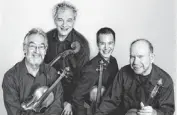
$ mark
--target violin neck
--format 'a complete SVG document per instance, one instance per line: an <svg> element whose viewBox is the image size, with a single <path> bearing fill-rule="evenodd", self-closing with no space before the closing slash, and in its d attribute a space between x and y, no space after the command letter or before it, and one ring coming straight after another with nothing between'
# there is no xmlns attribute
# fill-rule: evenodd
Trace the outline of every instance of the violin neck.
<svg viewBox="0 0 177 115"><path fill-rule="evenodd" d="M57 79L47 90L38 100L38 105L40 105L47 97L53 90L61 80L64 76L64 71Z"/></svg>

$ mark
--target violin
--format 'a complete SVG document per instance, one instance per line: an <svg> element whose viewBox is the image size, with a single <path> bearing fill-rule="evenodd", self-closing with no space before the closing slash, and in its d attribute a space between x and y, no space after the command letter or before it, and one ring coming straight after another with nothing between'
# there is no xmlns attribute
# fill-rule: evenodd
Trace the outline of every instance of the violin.
<svg viewBox="0 0 177 115"><path fill-rule="evenodd" d="M40 112L40 113L44 112L45 108L46 108L50 105L51 105L54 100L54 95L52 91L57 85L59 82L60 81L70 73L70 69L69 67L65 67L62 73L60 73L60 75L57 79L50 87L46 86L42 86L36 89L33 94L32 97L33 97L30 101L24 102L21 104L21 107L25 110L32 110L36 112ZM56 58L55 58L48 64L51 66L53 66L61 57L65 58L67 56L71 54L75 54L75 53L79 52L80 48L80 45L78 41L76 41L71 44L71 48L74 48L72 49L66 50L63 52L57 55Z"/></svg>
<svg viewBox="0 0 177 115"><path fill-rule="evenodd" d="M57 79L49 88L46 86L42 86L36 89L33 94L33 98L28 102L27 103L23 102L21 105L24 110L35 110L33 111L38 112L42 113L45 109L46 108L54 101L54 95L52 91L56 86L60 80L64 77L66 77L66 76L69 71L69 67L65 67L64 71L63 71Z"/></svg>
<svg viewBox="0 0 177 115"><path fill-rule="evenodd" d="M99 72L99 73L98 87L96 86L93 87L90 93L90 95L91 97L91 94L96 93L96 101L92 100L91 107L92 113L95 113L96 108L97 108L100 103L101 97L103 94L105 90L104 86L102 86L103 72L104 67L105 63L103 61L102 59L99 63L99 68L95 70Z"/></svg>
<svg viewBox="0 0 177 115"><path fill-rule="evenodd" d="M147 101L145 104L145 105L149 105L153 102L153 98L158 94L156 93L160 90L159 89L162 85L162 78L160 78L157 82L157 83L151 92ZM137 115L138 110L136 109L131 109L124 115Z"/></svg>

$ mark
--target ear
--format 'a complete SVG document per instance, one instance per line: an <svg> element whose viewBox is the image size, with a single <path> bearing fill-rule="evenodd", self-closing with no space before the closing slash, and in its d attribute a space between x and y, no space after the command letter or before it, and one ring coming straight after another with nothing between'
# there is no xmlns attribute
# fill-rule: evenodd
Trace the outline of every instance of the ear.
<svg viewBox="0 0 177 115"><path fill-rule="evenodd" d="M26 55L27 49L27 48L26 44L23 44L23 49L24 55Z"/></svg>
<svg viewBox="0 0 177 115"><path fill-rule="evenodd" d="M153 63L155 58L155 54L151 53L150 56L151 63Z"/></svg>

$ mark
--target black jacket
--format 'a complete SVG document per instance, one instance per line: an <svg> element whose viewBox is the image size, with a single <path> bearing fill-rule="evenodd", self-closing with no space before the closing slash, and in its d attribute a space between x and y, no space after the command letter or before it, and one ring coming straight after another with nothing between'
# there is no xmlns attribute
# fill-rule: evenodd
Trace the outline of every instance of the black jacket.
<svg viewBox="0 0 177 115"><path fill-rule="evenodd" d="M65 67L69 66L71 69L72 73L70 81L64 78L62 81L62 83L64 91L64 101L69 101L70 103L71 98L71 94L72 94L75 88L76 83L78 80L80 76L80 71L87 61L89 61L90 52L88 43L86 39L78 32L74 29L71 31L64 41L59 41L58 36L58 30L55 28L47 33L48 41L48 49L44 60L46 64L47 63L50 63L58 54L63 52L69 49L71 49L71 44L76 41L77 41L80 43L81 47L78 53L74 54L75 55L70 55L64 58L60 58L53 66L57 71L63 70Z"/></svg>
<svg viewBox="0 0 177 115"><path fill-rule="evenodd" d="M156 95L148 105L152 106L153 109L156 109L157 113L157 115L173 115L175 109L174 106L174 89L173 82L170 76L164 71L158 67L154 64L152 66L152 70L146 81L142 83L140 80L140 77L144 77L145 76L140 76L134 73L135 72L131 69L130 65L125 66L121 69L114 82L112 90L112 96L104 98L104 101L102 102L95 115L106 115L116 108L118 107L121 102L121 100L124 105L124 114L130 109L134 108L136 109L140 109L140 102L142 102L146 104L149 97L149 96L157 83L159 79L162 79L162 85L158 91Z"/></svg>
<svg viewBox="0 0 177 115"><path fill-rule="evenodd" d="M100 73L96 70L99 68L99 64L100 60L103 60L106 65L105 66L103 70L103 77L102 84L106 89L106 91L111 90L114 78L115 78L116 74L118 71L118 67L117 62L115 58L111 56L110 58L110 62L109 63L102 58L100 54L99 54L95 57L85 65L81 72L81 79L80 79L75 91L74 90L73 97L73 105L75 106L77 115L85 115L86 113L84 111L84 102L89 100L87 96L86 95L91 91L92 87L98 84L99 74ZM104 95L104 96L109 94L109 92L106 92Z"/></svg>

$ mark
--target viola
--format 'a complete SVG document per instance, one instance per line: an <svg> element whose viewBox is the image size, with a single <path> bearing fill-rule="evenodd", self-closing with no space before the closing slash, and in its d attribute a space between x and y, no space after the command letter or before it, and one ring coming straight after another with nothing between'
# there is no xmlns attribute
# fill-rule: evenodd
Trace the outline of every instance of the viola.
<svg viewBox="0 0 177 115"><path fill-rule="evenodd" d="M157 83L151 92L147 101L145 104L145 105L149 105L153 102L153 98L158 94L156 93L160 90L159 89L162 85L162 79L160 78L157 82ZM138 110L136 109L131 109L124 115L137 115Z"/></svg>
<svg viewBox="0 0 177 115"><path fill-rule="evenodd" d="M46 108L54 101L54 95L52 91L56 86L60 80L64 77L66 77L66 76L69 71L69 67L66 67L64 70L57 79L49 88L46 86L42 86L36 89L33 94L33 98L28 102L27 103L23 102L21 105L24 110L35 110L33 111L38 112L42 113L45 109Z"/></svg>

